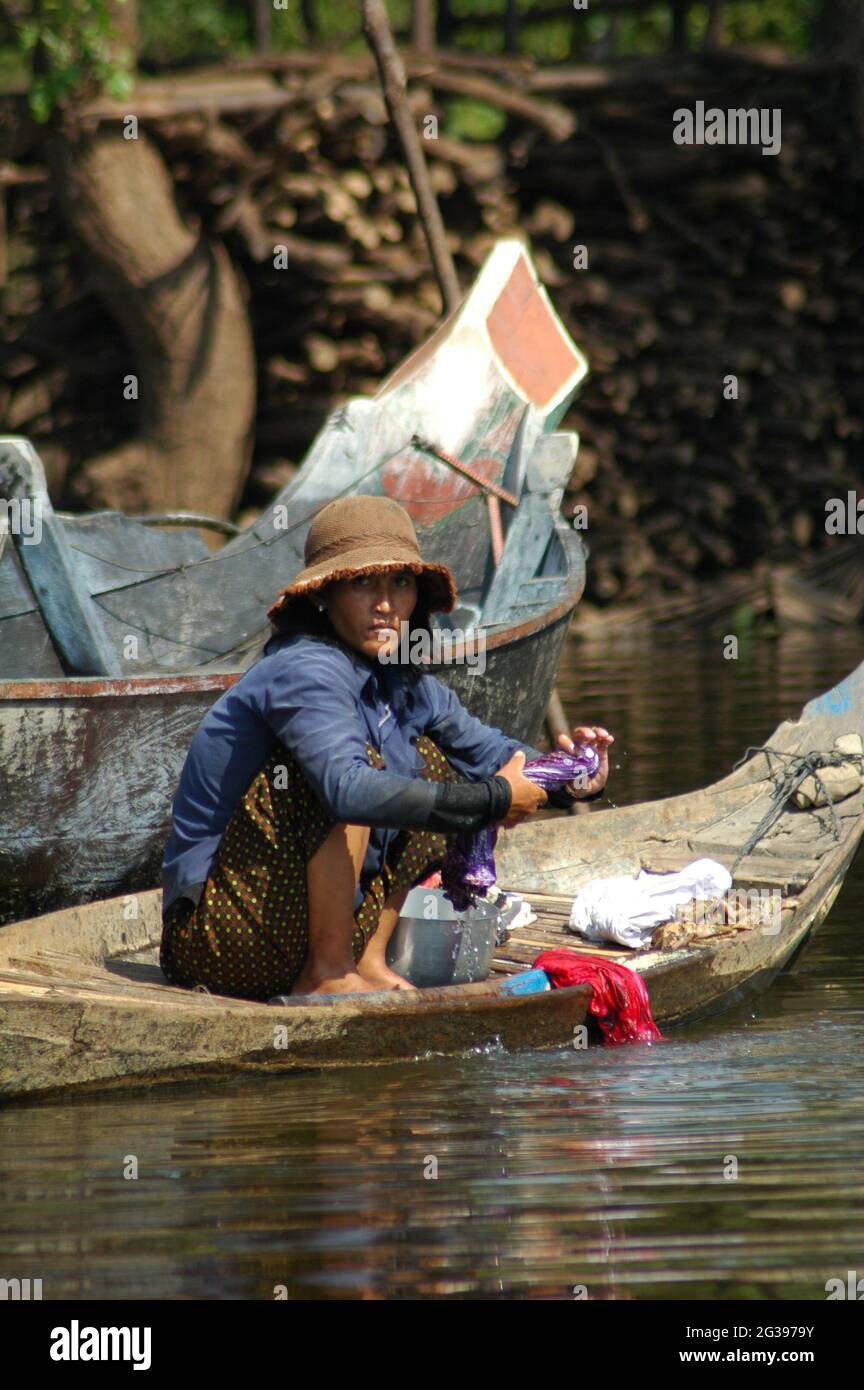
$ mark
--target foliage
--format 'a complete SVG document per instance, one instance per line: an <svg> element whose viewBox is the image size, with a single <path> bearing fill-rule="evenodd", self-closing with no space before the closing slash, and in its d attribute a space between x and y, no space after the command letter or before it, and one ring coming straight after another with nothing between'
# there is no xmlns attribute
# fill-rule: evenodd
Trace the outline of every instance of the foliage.
<svg viewBox="0 0 864 1390"><path fill-rule="evenodd" d="M119 53L112 41L111 0L23 0L28 17L18 20L21 0L0 1L14 43L0 48L0 73L13 71L16 58L30 77L30 105L40 122L74 99L103 92L122 100L132 86L132 55ZM572 10L561 0L561 17L530 23L533 10L548 7L551 0L517 0L521 16L520 51L542 63L666 52L671 40L672 10L667 0L632 11L605 10L601 0L589 0L588 10ZM251 5L244 0L138 0L141 63L150 70L250 53L253 45ZM814 17L830 0L726 0L724 15L725 41L740 45L775 44L798 56L807 53ZM455 17L501 18L501 23L460 27L456 40L461 48L494 54L503 50L505 0L449 0ZM359 0L311 0L322 44L354 50L363 50ZM299 0L274 0L271 43L276 51L303 48L309 44ZM708 4L694 0L689 9L688 41L692 48L702 46L708 24ZM489 117L480 112L453 107L448 116L454 130L487 129ZM393 27L404 34L410 24L411 0L387 0ZM114 5L135 1L113 0Z"/></svg>
<svg viewBox="0 0 864 1390"><path fill-rule="evenodd" d="M622 57L669 51L672 33L672 7L667 0L630 11L605 9L602 0L589 0L588 8L567 14L568 6L561 0L562 18L531 22L532 11L549 8L550 0L517 0L517 9L522 18L519 50L542 62L590 59L598 45L607 44L612 55ZM755 45L769 43L785 46L791 54L803 55L808 51L810 25L823 0L725 0L725 35L727 43ZM503 18L506 0L451 0L451 13L460 18L497 15L502 17L501 27L472 27L469 22L459 29L459 44L480 51L500 52L503 47ZM700 47L708 26L708 4L692 1L688 14L688 38L691 46ZM335 10L339 0L328 0Z"/></svg>
<svg viewBox="0 0 864 1390"><path fill-rule="evenodd" d="M132 89L132 55L117 48L108 0L39 0L32 15L16 26L15 33L20 54L29 63L32 73L29 102L36 121L45 122L58 107L87 92L104 92L118 100L123 99Z"/></svg>
<svg viewBox="0 0 864 1390"><path fill-rule="evenodd" d="M193 4L181 0L139 0L140 57L144 65L156 68L169 66L187 59L200 61L215 60L231 55L239 55L250 48L246 5L228 3L224 0L194 0ZM298 42L302 33L297 0L291 0L292 16Z"/></svg>
<svg viewBox="0 0 864 1390"><path fill-rule="evenodd" d="M727 42L740 45L776 44L799 56L805 55L809 50L812 25L818 11L823 5L823 0L757 0L746 0L746 3L730 3L726 32ZM704 14L695 14L694 37L698 41L707 24L707 6L701 5L696 8Z"/></svg>
<svg viewBox="0 0 864 1390"><path fill-rule="evenodd" d="M444 111L443 134L450 138L459 140L490 141L496 140L502 132L506 124L506 117L500 108L493 107L485 102L468 98L455 97L443 103Z"/></svg>

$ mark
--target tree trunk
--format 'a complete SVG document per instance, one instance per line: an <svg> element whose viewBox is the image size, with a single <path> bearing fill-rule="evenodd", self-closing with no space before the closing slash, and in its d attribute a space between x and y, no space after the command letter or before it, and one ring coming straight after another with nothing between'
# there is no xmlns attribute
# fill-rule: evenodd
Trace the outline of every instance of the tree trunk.
<svg viewBox="0 0 864 1390"><path fill-rule="evenodd" d="M128 49L133 57L133 61L137 61L139 45L138 0L108 0L108 11L113 31L113 37L110 44L111 51L116 52Z"/></svg>
<svg viewBox="0 0 864 1390"><path fill-rule="evenodd" d="M848 61L864 69L864 7L859 0L822 0L813 19L812 39L815 56L834 57Z"/></svg>
<svg viewBox="0 0 864 1390"><path fill-rule="evenodd" d="M430 52L434 50L436 45L436 20L434 0L413 0L412 9L411 40L412 46L420 52Z"/></svg>
<svg viewBox="0 0 864 1390"><path fill-rule="evenodd" d="M689 0L672 0L672 49L677 52L683 52L687 50L688 44L688 32L687 15Z"/></svg>
<svg viewBox="0 0 864 1390"><path fill-rule="evenodd" d="M191 509L226 515L236 505L250 465L256 390L254 353L244 292L224 248L181 219L171 177L157 148L143 132L127 140L117 124L86 135L62 128L49 137L47 152L54 188L70 229L83 248L102 297L130 343L129 361L118 363L118 403L124 403L124 378L136 376L138 400L130 400L130 425L137 420L138 436L85 465L82 492L88 503L127 509Z"/></svg>
<svg viewBox="0 0 864 1390"><path fill-rule="evenodd" d="M709 6L708 21L705 38L705 48L710 51L722 47L724 40L724 10L725 0L709 0Z"/></svg>
<svg viewBox="0 0 864 1390"><path fill-rule="evenodd" d="M438 0L436 24L436 34L438 47L450 47L453 41L455 32L450 0Z"/></svg>
<svg viewBox="0 0 864 1390"><path fill-rule="evenodd" d="M811 35L811 44L814 56L848 62L856 72L855 80L853 121L860 142L864 143L864 6L860 0L822 0L813 20ZM864 158L859 148L857 163L858 172L864 167Z"/></svg>
<svg viewBox="0 0 864 1390"><path fill-rule="evenodd" d="M273 11L272 0L253 0L253 9L252 16L255 52L266 53L272 49L272 21Z"/></svg>
<svg viewBox="0 0 864 1390"><path fill-rule="evenodd" d="M86 462L75 484L83 501L128 510L195 510L227 514L236 506L250 465L256 394L255 359L243 287L224 249L184 221L177 206L172 178L157 148L141 129L124 134L125 121L84 131L74 115L48 133L45 151L55 194L74 239L80 244L102 299L127 336L128 360L117 364L117 400L129 406L130 433L137 427L137 434L119 447ZM137 0L110 0L109 9L113 25L112 56L128 51L134 72L138 46Z"/></svg>
<svg viewBox="0 0 864 1390"><path fill-rule="evenodd" d="M507 0L504 22L504 52L509 53L517 53L519 49L519 23L520 17L517 7L516 0Z"/></svg>
<svg viewBox="0 0 864 1390"><path fill-rule="evenodd" d="M301 0L301 13L306 31L310 40L317 40L320 34L318 19L315 8L314 0Z"/></svg>

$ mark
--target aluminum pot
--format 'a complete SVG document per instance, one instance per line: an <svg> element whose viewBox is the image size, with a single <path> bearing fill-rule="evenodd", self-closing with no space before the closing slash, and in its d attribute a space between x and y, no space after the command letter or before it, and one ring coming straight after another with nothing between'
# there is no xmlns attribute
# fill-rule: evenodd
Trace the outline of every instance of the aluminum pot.
<svg viewBox="0 0 864 1390"><path fill-rule="evenodd" d="M482 981L488 978L502 922L502 914L495 905L482 902L458 914L441 889L416 887L407 894L401 915L388 945L387 963L398 973L419 988Z"/></svg>

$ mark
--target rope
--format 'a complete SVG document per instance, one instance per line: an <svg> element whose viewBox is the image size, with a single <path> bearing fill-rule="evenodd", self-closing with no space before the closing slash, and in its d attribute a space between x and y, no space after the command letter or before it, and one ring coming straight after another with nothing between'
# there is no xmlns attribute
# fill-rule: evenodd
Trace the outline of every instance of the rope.
<svg viewBox="0 0 864 1390"><path fill-rule="evenodd" d="M748 855L782 815L789 800L808 776L813 776L818 789L825 798L832 820L832 829L835 839L841 839L840 824L829 792L819 773L819 769L840 766L847 762L861 762L861 755L835 751L827 752L814 750L806 753L787 753L766 745L748 747L742 757L734 766L734 771L744 764L751 754L764 753L768 762L768 774L774 785L769 809L732 864L730 871L733 875L739 862ZM771 766L771 756L780 761L780 766Z"/></svg>
<svg viewBox="0 0 864 1390"><path fill-rule="evenodd" d="M520 499L513 493L505 489L476 470L416 433L412 435L411 444L416 450L429 453L469 480L480 490L508 503L511 507L518 507Z"/></svg>
<svg viewBox="0 0 864 1390"><path fill-rule="evenodd" d="M226 553L224 549L213 555L199 558L172 566L148 569L124 565L110 557L97 554L70 540L70 548L92 559L130 573L148 576L164 576L183 573L187 570L232 559L239 555L258 548L270 546L314 519L317 510L307 514L292 524L277 529L273 535L265 539L258 537L255 528L260 524L260 520L246 530L239 531L241 536L253 535L257 538L249 544ZM385 456L343 488L328 497L328 502L350 494L352 489L372 475L406 446L401 446L392 454ZM107 595L138 586L139 580L101 592ZM273 507L290 505L290 497L286 503L272 503ZM93 595L94 602L98 601L99 596Z"/></svg>
<svg viewBox="0 0 864 1390"><path fill-rule="evenodd" d="M239 537L255 536L255 540L244 546L227 552L222 550L214 554L167 567L149 568L125 565L113 558L90 551L70 538L69 543L72 549L98 562L118 570L146 577L176 575L198 567L230 560L257 548L271 546L313 520L321 506L289 525L277 528L272 536L262 540L257 534L256 527L261 524L260 519L247 529L238 530ZM327 497L328 502L351 494L356 487L393 459L412 446L410 439L389 454L383 456L372 466L343 487ZM411 494L409 500L413 502L437 501L439 496L435 491L427 494ZM144 579L123 584L102 592L105 596L138 586ZM292 498L284 503L275 503L271 505L290 506ZM94 602L102 595L91 595Z"/></svg>

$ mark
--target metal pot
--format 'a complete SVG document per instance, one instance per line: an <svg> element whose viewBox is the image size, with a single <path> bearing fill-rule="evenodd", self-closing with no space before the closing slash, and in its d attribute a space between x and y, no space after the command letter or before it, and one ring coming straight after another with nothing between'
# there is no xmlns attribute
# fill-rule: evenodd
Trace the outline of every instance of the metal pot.
<svg viewBox="0 0 864 1390"><path fill-rule="evenodd" d="M387 962L395 971L419 988L482 981L489 975L503 917L496 906L482 902L458 914L441 889L416 887L407 894L402 913L388 945Z"/></svg>

